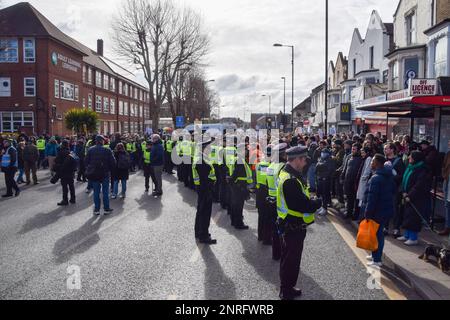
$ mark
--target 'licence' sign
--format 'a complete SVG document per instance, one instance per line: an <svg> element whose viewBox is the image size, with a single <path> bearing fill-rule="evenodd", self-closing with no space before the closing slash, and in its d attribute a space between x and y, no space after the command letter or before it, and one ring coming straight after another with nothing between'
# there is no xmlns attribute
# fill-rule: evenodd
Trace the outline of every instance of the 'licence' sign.
<svg viewBox="0 0 450 320"><path fill-rule="evenodd" d="M412 96L432 96L437 95L438 91L437 79L412 79L410 80L409 91L410 89L409 95Z"/></svg>

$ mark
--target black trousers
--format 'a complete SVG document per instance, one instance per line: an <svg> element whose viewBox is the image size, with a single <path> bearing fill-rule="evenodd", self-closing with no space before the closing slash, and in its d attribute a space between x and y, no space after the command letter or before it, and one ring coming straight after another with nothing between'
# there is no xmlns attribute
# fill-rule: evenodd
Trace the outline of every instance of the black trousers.
<svg viewBox="0 0 450 320"><path fill-rule="evenodd" d="M270 221L270 232L272 239L272 258L276 260L280 259L281 255L281 241L276 222L278 218L277 206L276 203L271 203L267 202L267 208Z"/></svg>
<svg viewBox="0 0 450 320"><path fill-rule="evenodd" d="M330 204L331 206L331 192L332 182L330 178L324 178L326 179L321 178L317 178L317 192L318 196L322 197L323 201L323 207L326 209Z"/></svg>
<svg viewBox="0 0 450 320"><path fill-rule="evenodd" d="M305 241L307 231L303 229L295 231L282 235L282 246L281 255L280 272L281 290L284 292L288 292L292 290L296 285L298 280L304 244L304 239Z"/></svg>
<svg viewBox="0 0 450 320"><path fill-rule="evenodd" d="M266 186L260 186L256 193L256 206L258 210L258 240L267 243L271 243L272 236L270 230L271 230L270 221L267 211L266 199L268 195L268 190Z"/></svg>
<svg viewBox="0 0 450 320"><path fill-rule="evenodd" d="M144 164L143 166L145 182L145 189L148 190L150 189L150 177L154 183L155 180L156 182L156 177L155 177L153 168L149 165L148 164Z"/></svg>
<svg viewBox="0 0 450 320"><path fill-rule="evenodd" d="M219 165L214 165L214 170L217 182L217 183L214 184L213 191L213 202L220 202L221 183L220 182L222 179L221 174L222 176L222 172Z"/></svg>
<svg viewBox="0 0 450 320"><path fill-rule="evenodd" d="M178 181L183 182L183 164L179 164L178 166L177 164L177 175Z"/></svg>
<svg viewBox="0 0 450 320"><path fill-rule="evenodd" d="M75 201L76 199L74 183L74 179L72 178L62 178L60 181L62 187L63 195L63 202L68 202L69 200L68 196L70 191L70 199L71 201Z"/></svg>
<svg viewBox="0 0 450 320"><path fill-rule="evenodd" d="M183 176L183 180L185 187L189 187L190 185L190 180L189 182L190 177L190 173L189 170L191 167L191 165L187 164L182 164L183 170L182 168Z"/></svg>
<svg viewBox="0 0 450 320"><path fill-rule="evenodd" d="M247 185L245 181L237 181L236 183L232 183L231 188L231 225L237 227L244 225L243 216L243 210L244 206L248 193L247 189Z"/></svg>
<svg viewBox="0 0 450 320"><path fill-rule="evenodd" d="M229 206L229 189L228 185L226 181L226 175L224 171L222 169L222 173L219 180L218 181L220 185L220 202L222 209L227 209Z"/></svg>
<svg viewBox="0 0 450 320"><path fill-rule="evenodd" d="M212 209L213 200L212 195L212 190L209 190L207 186L207 188L199 188L198 192L197 209L195 221L195 238L202 240L210 238L209 231Z"/></svg>
<svg viewBox="0 0 450 320"><path fill-rule="evenodd" d="M78 170L77 179L78 180L86 181L85 170L86 170L85 165L85 163L84 158L80 158Z"/></svg>
<svg viewBox="0 0 450 320"><path fill-rule="evenodd" d="M356 196L356 192L350 192L346 194L347 198L347 202L346 206L347 210L347 216L349 217L353 217L355 212Z"/></svg>
<svg viewBox="0 0 450 320"><path fill-rule="evenodd" d="M334 184L335 182L336 196L337 198L340 203L344 203L344 192L343 185L341 182L339 177L337 177L336 179L335 177Z"/></svg>
<svg viewBox="0 0 450 320"><path fill-rule="evenodd" d="M13 188L15 191L19 191L19 188L14 178L17 171L17 169L13 168L6 168L8 169L4 169L6 189L7 189L7 195L12 195L13 193Z"/></svg>

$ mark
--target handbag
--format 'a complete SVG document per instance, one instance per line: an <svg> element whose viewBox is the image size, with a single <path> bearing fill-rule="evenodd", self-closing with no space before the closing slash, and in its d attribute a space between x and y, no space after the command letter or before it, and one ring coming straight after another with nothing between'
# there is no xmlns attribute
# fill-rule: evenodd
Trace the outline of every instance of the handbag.
<svg viewBox="0 0 450 320"><path fill-rule="evenodd" d="M357 247L369 251L374 252L378 250L378 246L377 233L380 225L373 220L366 219L361 222L359 228L357 238Z"/></svg>

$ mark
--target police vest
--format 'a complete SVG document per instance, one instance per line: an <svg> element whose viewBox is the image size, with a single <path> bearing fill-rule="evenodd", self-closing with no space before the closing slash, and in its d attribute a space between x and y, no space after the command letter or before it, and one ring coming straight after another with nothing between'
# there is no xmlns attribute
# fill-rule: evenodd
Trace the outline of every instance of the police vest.
<svg viewBox="0 0 450 320"><path fill-rule="evenodd" d="M151 152L146 150L145 148L143 151L143 155L144 163L146 164L150 164L151 162Z"/></svg>
<svg viewBox="0 0 450 320"><path fill-rule="evenodd" d="M223 164L223 159L221 159L221 153L222 149L220 146L212 145L211 148L210 152L209 157L211 160L211 164L215 165L219 165Z"/></svg>
<svg viewBox="0 0 450 320"><path fill-rule="evenodd" d="M105 144L103 147L106 149L109 149L110 147L110 145L109 144Z"/></svg>
<svg viewBox="0 0 450 320"><path fill-rule="evenodd" d="M147 142L146 141L145 141L141 143L141 148L143 152L146 148L147 144Z"/></svg>
<svg viewBox="0 0 450 320"><path fill-rule="evenodd" d="M246 173L246 176L244 177L237 177L235 181L233 182L242 181L246 181L248 185L249 184L252 184L253 182L252 172L249 165L248 165L246 161L244 161L244 165ZM230 174L230 176L232 176L234 172L236 164L238 159L236 158L235 164L234 164L231 166L229 166Z"/></svg>
<svg viewBox="0 0 450 320"><path fill-rule="evenodd" d="M256 186L258 189L262 186L267 186L267 170L271 163L263 161L256 165L256 178L257 186Z"/></svg>
<svg viewBox="0 0 450 320"><path fill-rule="evenodd" d="M173 149L173 141L169 140L166 143L166 150L168 153L172 153Z"/></svg>
<svg viewBox="0 0 450 320"><path fill-rule="evenodd" d="M2 155L1 167L4 168L10 167L11 159L11 157L9 153L10 149L12 149L15 151L17 150L15 148L11 146L6 150L5 154ZM16 160L14 165L12 166L14 167L18 167L18 162L17 157L16 155Z"/></svg>
<svg viewBox="0 0 450 320"><path fill-rule="evenodd" d="M46 142L44 139L40 139L36 141L36 145L38 150L41 151L45 150Z"/></svg>
<svg viewBox="0 0 450 320"><path fill-rule="evenodd" d="M182 141L178 141L178 142L175 147L177 153L179 157L183 156L182 145L183 142Z"/></svg>
<svg viewBox="0 0 450 320"><path fill-rule="evenodd" d="M200 186L200 178L198 172L196 168L196 165L199 163L200 159L199 157L196 157L193 162L192 169L194 184L194 185L199 186ZM214 183L217 179L215 173L215 171L213 166L211 163L204 160L202 160L210 166L210 171L208 176L209 180L213 181Z"/></svg>
<svg viewBox="0 0 450 320"><path fill-rule="evenodd" d="M183 141L181 145L181 151L183 156L190 156L191 154L191 142L189 141Z"/></svg>
<svg viewBox="0 0 450 320"><path fill-rule="evenodd" d="M134 143L128 143L127 142L126 147L127 152L132 153L136 152L136 144Z"/></svg>
<svg viewBox="0 0 450 320"><path fill-rule="evenodd" d="M267 181L268 193L270 197L276 197L277 195L277 187L279 176L280 171L284 168L285 164L283 163L272 163L267 169L266 179Z"/></svg>
<svg viewBox="0 0 450 320"><path fill-rule="evenodd" d="M281 219L285 220L288 215L299 218L302 218L304 222L308 225L314 223L315 219L314 214L307 214L295 211L288 208L285 198L283 187L285 182L291 179L296 179L300 186L301 190L309 201L310 197L310 193L308 188L303 184L301 180L293 176L284 170L282 170L279 175L279 181L277 189L277 209L278 215Z"/></svg>
<svg viewBox="0 0 450 320"><path fill-rule="evenodd" d="M235 147L226 147L223 149L224 151L225 164L228 166L230 165L234 165L234 164L236 160L237 148Z"/></svg>

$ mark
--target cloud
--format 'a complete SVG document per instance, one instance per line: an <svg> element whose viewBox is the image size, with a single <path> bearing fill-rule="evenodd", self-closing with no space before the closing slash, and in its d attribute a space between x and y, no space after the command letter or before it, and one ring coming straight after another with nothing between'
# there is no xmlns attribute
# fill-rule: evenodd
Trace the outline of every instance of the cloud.
<svg viewBox="0 0 450 320"><path fill-rule="evenodd" d="M67 33L72 34L79 30L81 26L82 22L82 18L81 9L79 6L72 4L67 7L67 8L64 15L64 21L60 23L57 25L62 31Z"/></svg>

